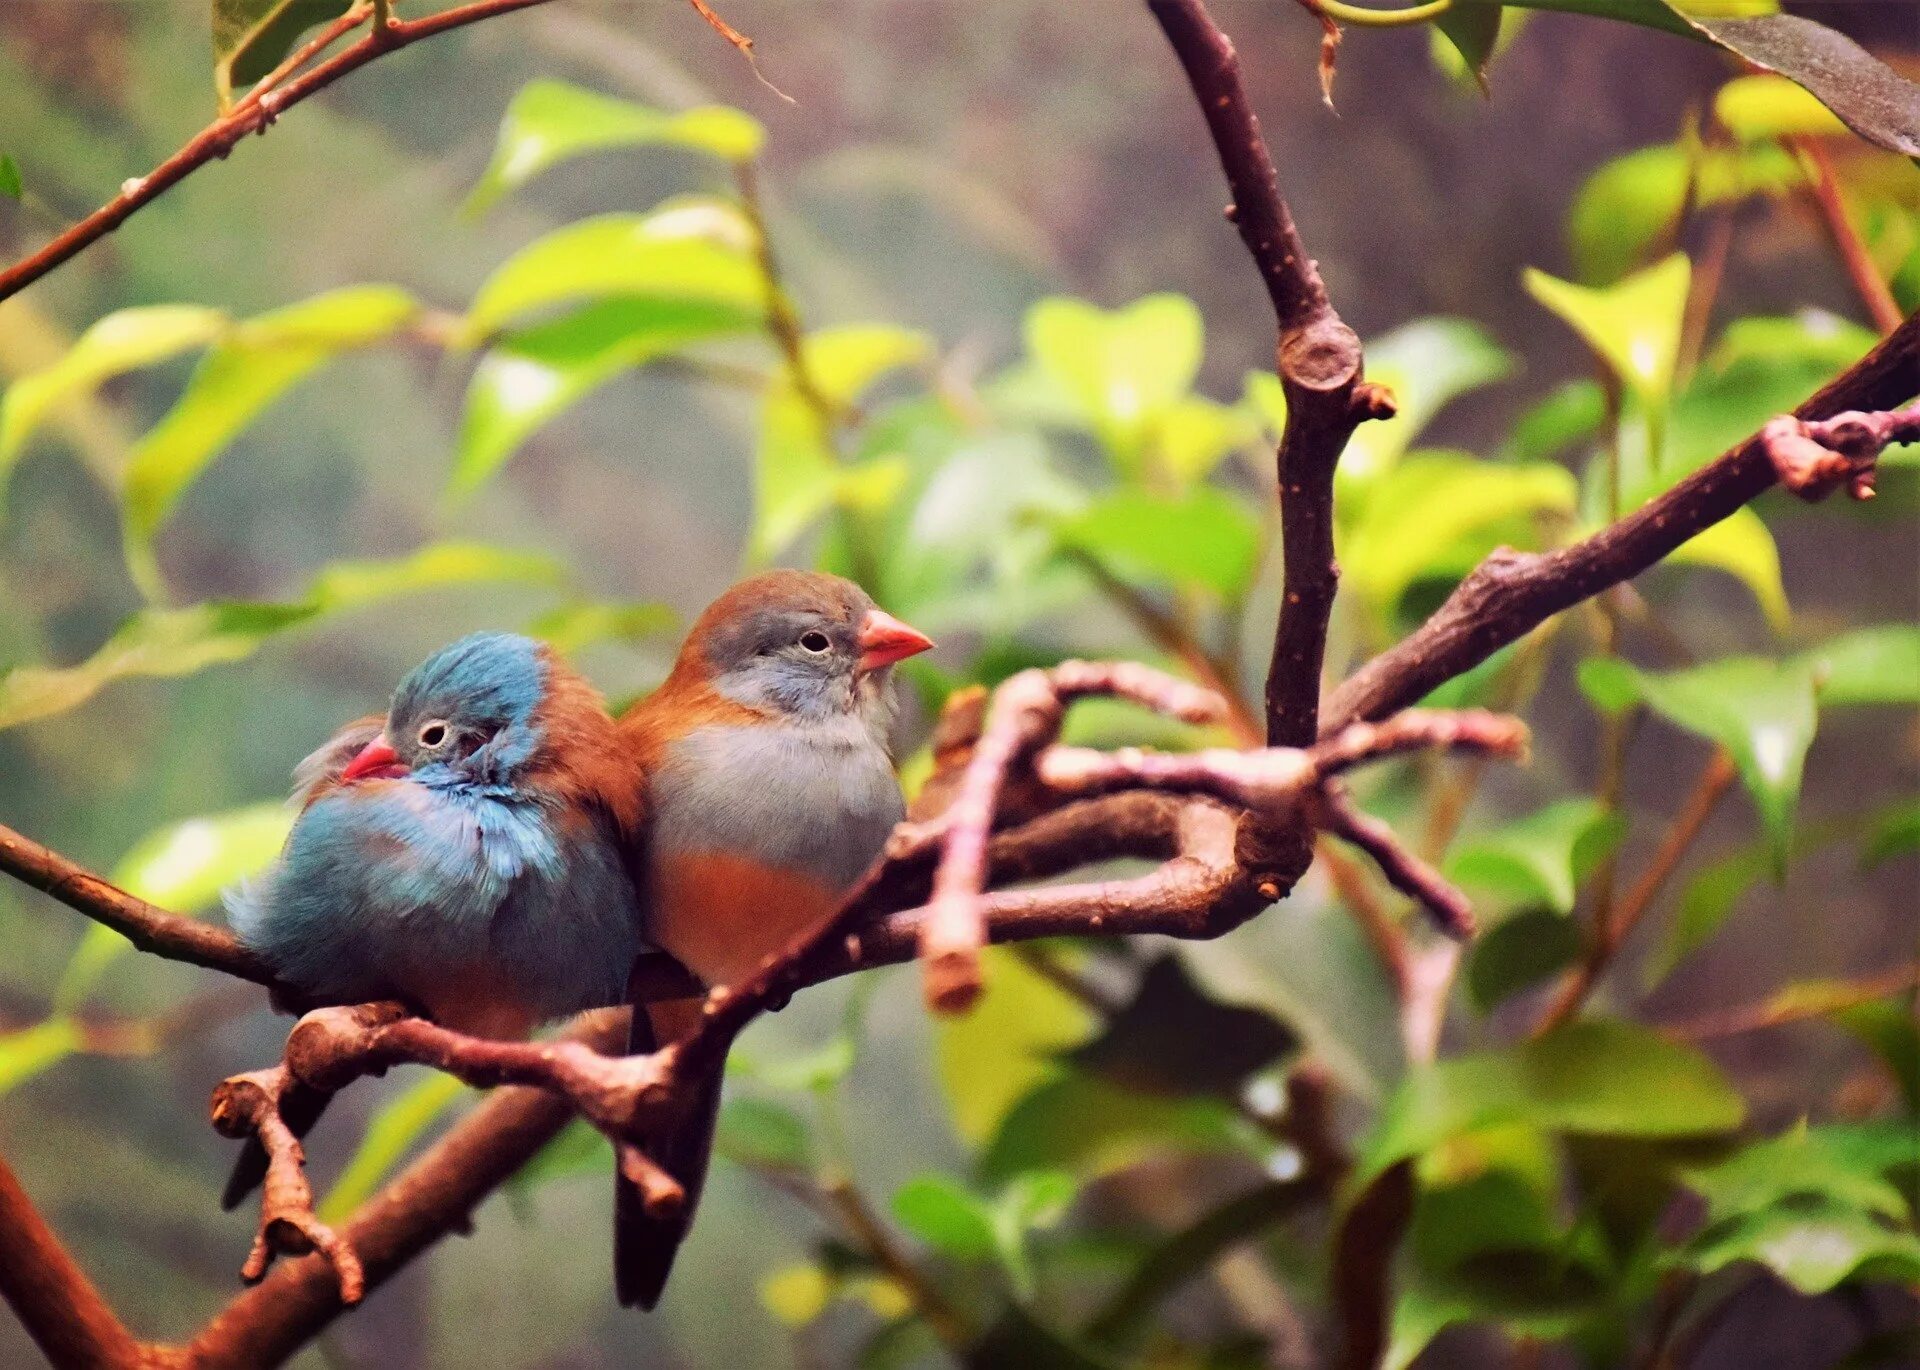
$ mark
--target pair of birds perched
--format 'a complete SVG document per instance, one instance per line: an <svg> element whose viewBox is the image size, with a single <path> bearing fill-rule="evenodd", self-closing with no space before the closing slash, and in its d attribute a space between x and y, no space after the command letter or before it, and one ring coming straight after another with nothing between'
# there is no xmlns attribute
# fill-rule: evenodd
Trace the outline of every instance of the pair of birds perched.
<svg viewBox="0 0 1920 1370"><path fill-rule="evenodd" d="M522 1038L539 1023L624 1000L630 965L646 949L667 951L710 987L735 983L830 912L879 852L904 807L888 749L893 663L931 647L930 639L881 611L858 585L824 574L777 570L739 583L703 611L660 689L614 720L593 688L542 645L515 634L479 634L441 650L402 681L388 713L350 723L295 770L295 800L304 807L275 866L227 898L233 927L284 979L319 1002L402 999L448 1028L496 1038ZM689 1202L676 1220L653 1219L617 1177L615 1283L623 1305L657 1303L706 1171L719 1099L718 1076L700 1082L684 1123L653 1145L654 1159L685 1186ZM633 1051L687 1035L701 1018L698 1000L635 1006ZM236 1203L255 1178L244 1155L227 1198Z"/></svg>

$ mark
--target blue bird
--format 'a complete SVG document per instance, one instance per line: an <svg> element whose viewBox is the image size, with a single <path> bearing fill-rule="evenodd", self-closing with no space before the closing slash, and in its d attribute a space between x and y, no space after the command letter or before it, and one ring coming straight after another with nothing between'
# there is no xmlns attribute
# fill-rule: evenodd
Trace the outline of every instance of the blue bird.
<svg viewBox="0 0 1920 1370"><path fill-rule="evenodd" d="M312 1002L347 1003L399 998L448 1028L497 1039L523 1038L540 1022L620 1002L642 937L635 885L624 864L620 835L634 826L640 796L614 745L615 726L598 694L545 646L515 634L472 635L436 653L402 680L387 716L350 723L296 769L294 799L303 806L278 861L258 879L226 893L233 929L289 984ZM257 1183L261 1153L244 1155L226 1191L229 1207Z"/></svg>

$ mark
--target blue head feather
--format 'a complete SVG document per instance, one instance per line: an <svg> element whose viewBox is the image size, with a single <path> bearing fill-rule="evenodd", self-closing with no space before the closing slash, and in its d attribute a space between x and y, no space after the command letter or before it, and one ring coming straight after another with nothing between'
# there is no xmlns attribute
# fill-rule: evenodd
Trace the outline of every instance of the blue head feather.
<svg viewBox="0 0 1920 1370"><path fill-rule="evenodd" d="M507 783L537 750L543 733L536 716L550 677L547 657L537 642L517 634L481 633L459 640L426 660L401 682L388 715L388 738L424 784ZM432 749L423 745L422 730L437 722L446 725L450 735L444 745Z"/></svg>

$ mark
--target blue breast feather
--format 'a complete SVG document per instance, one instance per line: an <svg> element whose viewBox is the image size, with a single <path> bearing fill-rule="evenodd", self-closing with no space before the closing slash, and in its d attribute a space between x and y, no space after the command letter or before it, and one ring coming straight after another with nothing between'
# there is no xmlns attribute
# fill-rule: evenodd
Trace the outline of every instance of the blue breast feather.
<svg viewBox="0 0 1920 1370"><path fill-rule="evenodd" d="M263 876L226 896L232 926L288 980L321 996L351 1001L394 995L422 998L453 976L479 972L514 985L532 1010L548 1018L621 1001L627 971L638 946L634 892L607 834L591 819L564 824L548 805L504 789L456 784L436 766L405 780L366 782L327 795L310 806L297 822L279 861Z"/></svg>

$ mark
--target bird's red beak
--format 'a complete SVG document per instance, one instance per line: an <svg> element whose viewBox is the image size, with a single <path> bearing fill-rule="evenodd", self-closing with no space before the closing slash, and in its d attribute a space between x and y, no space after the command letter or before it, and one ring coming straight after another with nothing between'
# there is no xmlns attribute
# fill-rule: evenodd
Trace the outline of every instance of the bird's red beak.
<svg viewBox="0 0 1920 1370"><path fill-rule="evenodd" d="M357 753L341 773L341 783L350 783L365 779L397 778L408 774L408 770L386 737L382 735L376 738Z"/></svg>
<svg viewBox="0 0 1920 1370"><path fill-rule="evenodd" d="M924 634L876 608L868 612L862 624L858 640L862 652L859 662L859 670L864 673L874 671L932 648L935 643Z"/></svg>

